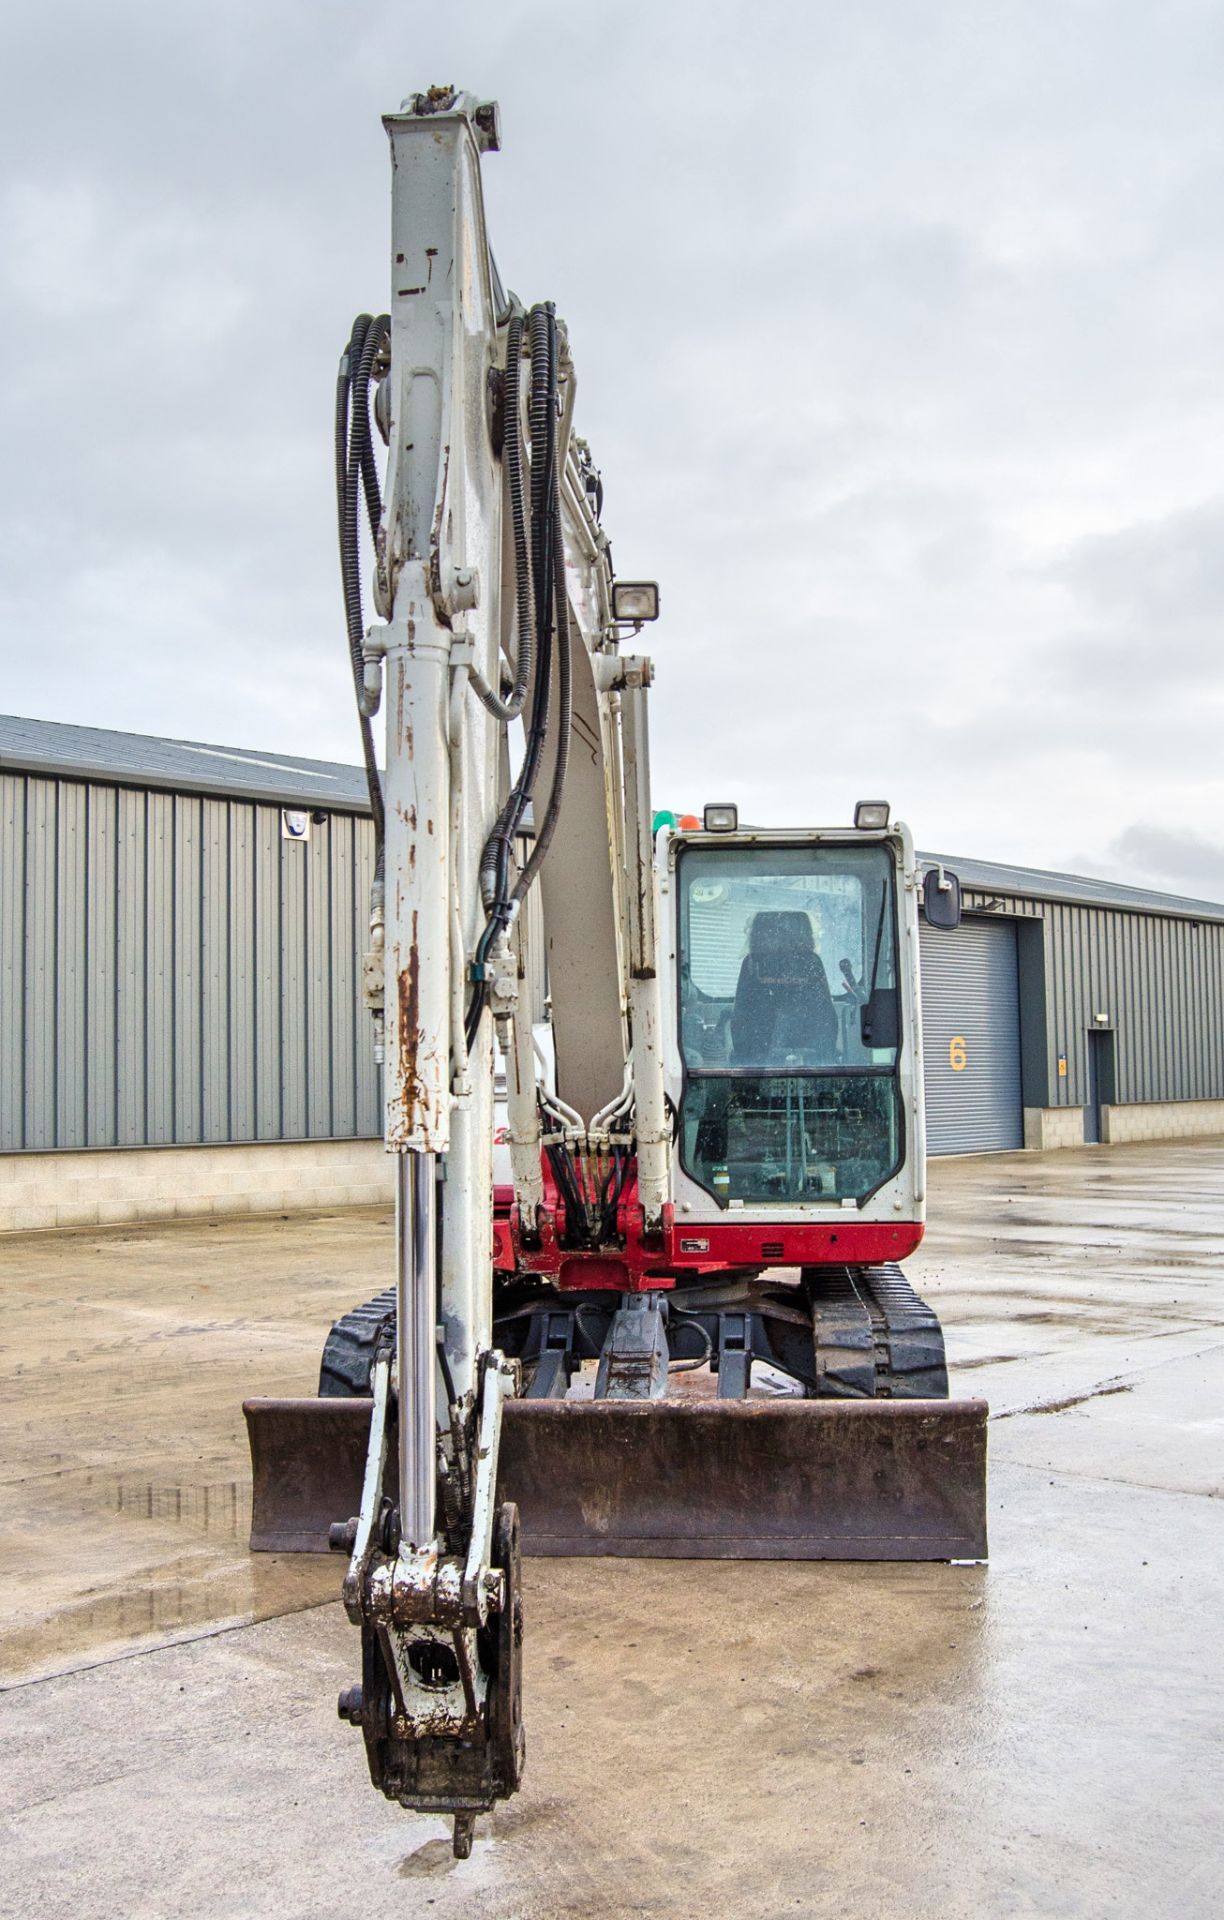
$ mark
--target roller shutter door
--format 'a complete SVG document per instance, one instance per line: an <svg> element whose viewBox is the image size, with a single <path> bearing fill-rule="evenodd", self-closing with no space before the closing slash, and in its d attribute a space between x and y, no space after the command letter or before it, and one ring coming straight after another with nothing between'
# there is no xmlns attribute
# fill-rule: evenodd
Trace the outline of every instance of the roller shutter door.
<svg viewBox="0 0 1224 1920"><path fill-rule="evenodd" d="M927 1142L929 1155L1021 1148L1024 1140L1020 1067L1017 933L1013 923L967 917L955 933L940 932L921 925L921 955Z"/></svg>

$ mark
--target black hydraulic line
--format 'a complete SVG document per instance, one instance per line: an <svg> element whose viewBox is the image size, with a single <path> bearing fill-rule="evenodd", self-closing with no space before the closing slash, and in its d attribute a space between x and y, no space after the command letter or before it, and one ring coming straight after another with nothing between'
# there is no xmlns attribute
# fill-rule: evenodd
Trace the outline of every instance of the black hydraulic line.
<svg viewBox="0 0 1224 1920"><path fill-rule="evenodd" d="M379 352L390 342L390 316L383 315L374 321L367 332L359 359L352 404L354 455L365 499L371 536L376 541L382 504L377 464L370 427L369 392L374 362Z"/></svg>
<svg viewBox="0 0 1224 1920"><path fill-rule="evenodd" d="M555 537L553 548L555 577L559 699L553 778L544 817L537 830L534 846L515 887L512 898L515 903L521 904L547 854L559 816L567 770L572 716L572 663L559 499L554 505Z"/></svg>
<svg viewBox="0 0 1224 1920"><path fill-rule="evenodd" d="M623 1148L613 1148L614 1167L601 1193L601 1213L600 1226L601 1240L609 1241L615 1236L617 1211L627 1182L629 1167L629 1155Z"/></svg>
<svg viewBox="0 0 1224 1920"><path fill-rule="evenodd" d="M375 831L375 879L382 881L385 870L385 808L370 719L361 710L364 674L364 621L361 592L359 523L361 496L364 491L372 531L376 531L381 508L376 467L369 428L369 385L374 358L389 336L390 317L361 315L356 318L338 370L335 412L335 451L339 546L349 654L358 706L364 765Z"/></svg>
<svg viewBox="0 0 1224 1920"><path fill-rule="evenodd" d="M522 767L482 853L481 874L487 917L474 957L475 986L465 1021L468 1048L473 1046L488 993L483 971L498 936L524 897L548 847L559 809L567 757L572 700L568 621L565 604L564 553L561 533L558 446L558 331L552 302L535 306L528 317L530 361L529 416L532 440L529 615L534 603L535 651L535 689ZM533 853L512 893L508 887L513 841L531 800L550 725L554 632L559 640L557 672L561 691L561 728L549 801ZM528 590L516 542L516 600Z"/></svg>
<svg viewBox="0 0 1224 1920"><path fill-rule="evenodd" d="M543 820L537 826L535 845L511 896L516 906L522 903L547 853L559 813L567 766L572 712L572 670L560 498L561 470L567 451L556 447L556 408L558 335L552 304L532 310L532 346L544 363L544 379L537 379L534 358L531 403L534 448L537 418L544 437L545 458L532 465L533 569L537 614L542 604L552 611L557 650L559 702L552 785Z"/></svg>
<svg viewBox="0 0 1224 1920"><path fill-rule="evenodd" d="M520 398L523 315L514 313L508 327L503 453L510 499L514 557L517 643L515 699L521 682L524 693L536 655L523 486ZM486 912L507 896L514 827L519 817L516 781L515 789L499 816L482 853L479 879ZM535 729L534 703L529 733Z"/></svg>
<svg viewBox="0 0 1224 1920"><path fill-rule="evenodd" d="M578 1186L571 1155L563 1145L555 1143L546 1148L547 1157L559 1192L566 1207L567 1226L572 1234L584 1234L589 1232L590 1224L588 1210Z"/></svg>
<svg viewBox="0 0 1224 1920"><path fill-rule="evenodd" d="M359 577L350 566L350 553L356 537L355 513L350 529L350 505L348 480L352 383L352 370L359 362L366 334L373 320L370 315L359 315L353 324L350 337L341 357L337 376L335 410L335 453L338 530L348 643L355 682L359 686L361 670Z"/></svg>
<svg viewBox="0 0 1224 1920"><path fill-rule="evenodd" d="M520 376L523 322L521 313L514 313L508 326L504 401L503 459L510 496L515 570L516 645L513 686L507 699L503 699L493 689L480 685L475 690L493 716L506 724L519 716L524 705L531 676L534 655L522 472L522 455L520 409Z"/></svg>

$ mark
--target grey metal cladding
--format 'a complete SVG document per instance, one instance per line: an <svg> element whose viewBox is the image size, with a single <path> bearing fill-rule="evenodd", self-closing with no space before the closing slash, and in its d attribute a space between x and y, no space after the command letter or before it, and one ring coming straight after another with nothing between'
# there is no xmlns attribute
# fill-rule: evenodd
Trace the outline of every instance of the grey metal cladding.
<svg viewBox="0 0 1224 1920"><path fill-rule="evenodd" d="M1048 1097L1041 1104L1065 1107L1084 1106L1088 1097L1087 1032L1098 1025L1114 1033L1114 1064L1117 1102L1124 1104L1224 1098L1224 920L1188 917L1178 900L1169 914L965 889L966 909L1014 919L1040 920L1044 935L1044 972ZM1067 1060L1067 1075L1058 1075L1059 1055Z"/></svg>
<svg viewBox="0 0 1224 1920"><path fill-rule="evenodd" d="M373 823L356 812L335 812L302 843L281 839L279 804L5 772L0 775L0 1151L378 1136L381 1118L370 1019L357 1003L373 858Z"/></svg>
<svg viewBox="0 0 1224 1920"><path fill-rule="evenodd" d="M1136 912L1146 911L1224 922L1224 903L1173 895L1094 878L988 862L969 857L919 852L917 858L925 866L941 863L956 873L966 889L971 888L980 894L1113 907Z"/></svg>

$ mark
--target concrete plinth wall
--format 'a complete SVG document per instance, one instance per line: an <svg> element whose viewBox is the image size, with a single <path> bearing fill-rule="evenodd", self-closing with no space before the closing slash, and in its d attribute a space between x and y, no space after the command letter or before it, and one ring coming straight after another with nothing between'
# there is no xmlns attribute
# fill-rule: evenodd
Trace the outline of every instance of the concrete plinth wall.
<svg viewBox="0 0 1224 1920"><path fill-rule="evenodd" d="M1132 1141L1224 1135L1224 1101L1206 1101L1143 1103L1103 1106L1101 1110L1101 1129L1103 1141L1111 1144Z"/></svg>
<svg viewBox="0 0 1224 1920"><path fill-rule="evenodd" d="M325 1141L0 1155L0 1233L221 1215L315 1211L364 1204L392 1204L392 1165L379 1140L331 1140Z"/></svg>
<svg viewBox="0 0 1224 1920"><path fill-rule="evenodd" d="M243 1214L312 1212L348 1206L393 1204L392 1162L377 1139L325 1141L35 1153L0 1154L0 1233ZM1102 1106L1103 1143L1224 1135L1224 1100ZM1045 1150L1083 1145L1083 1110L1076 1108L1025 1108L1024 1139L1026 1150Z"/></svg>
<svg viewBox="0 0 1224 1920"><path fill-rule="evenodd" d="M1165 1102L1101 1105L1101 1143L1108 1144L1161 1139L1224 1136L1224 1101ZM1025 1108L1024 1113L1024 1145L1027 1150L1047 1150L1085 1145L1083 1108L1064 1108Z"/></svg>
<svg viewBox="0 0 1224 1920"><path fill-rule="evenodd" d="M1083 1112L1081 1108L1040 1108L1030 1107L1024 1109L1024 1147L1029 1150L1044 1150L1084 1145Z"/></svg>

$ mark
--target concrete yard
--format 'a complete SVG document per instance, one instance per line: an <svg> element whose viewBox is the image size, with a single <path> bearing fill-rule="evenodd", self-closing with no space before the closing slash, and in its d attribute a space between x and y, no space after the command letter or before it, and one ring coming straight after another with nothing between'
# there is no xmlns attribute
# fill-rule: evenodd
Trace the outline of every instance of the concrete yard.
<svg viewBox="0 0 1224 1920"><path fill-rule="evenodd" d="M957 1390L992 1401L989 1567L536 1561L526 1563L528 1772L522 1794L480 1823L472 1860L454 1863L443 1823L391 1807L368 1786L359 1735L336 1720L335 1694L356 1677L357 1638L335 1601L337 1562L248 1558L243 1394L311 1391L325 1325L388 1277L389 1220L374 1213L9 1238L0 1248L4 1290L0 1623L7 1690L0 1702L0 1857L6 1914L121 1920L177 1915L349 1920L380 1912L534 1920L556 1915L835 1915L847 1920L1000 1920L1023 1915L1206 1920L1224 1906L1224 1505L1224 1141L951 1160L934 1165L928 1239L908 1271L944 1317Z"/></svg>

